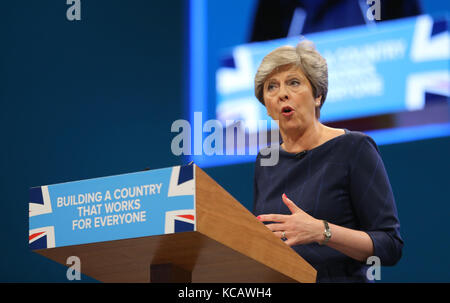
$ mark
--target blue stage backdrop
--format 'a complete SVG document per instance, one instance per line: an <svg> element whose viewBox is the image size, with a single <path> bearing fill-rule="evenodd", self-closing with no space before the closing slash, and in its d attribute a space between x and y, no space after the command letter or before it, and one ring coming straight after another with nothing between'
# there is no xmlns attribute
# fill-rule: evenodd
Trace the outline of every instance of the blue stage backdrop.
<svg viewBox="0 0 450 303"><path fill-rule="evenodd" d="M67 6L65 0L52 1L2 1L0 5L3 15L0 27L1 45L0 49L1 155L1 228L2 246L0 262L0 281L66 281L66 268L29 251L27 247L29 187L135 172L148 168L161 168L180 164L181 160L171 153L170 144L173 136L169 129L173 121L182 118L183 111L184 55L184 11L182 1L81 1L81 21L68 21L66 17ZM83 275L82 281L92 281Z"/></svg>

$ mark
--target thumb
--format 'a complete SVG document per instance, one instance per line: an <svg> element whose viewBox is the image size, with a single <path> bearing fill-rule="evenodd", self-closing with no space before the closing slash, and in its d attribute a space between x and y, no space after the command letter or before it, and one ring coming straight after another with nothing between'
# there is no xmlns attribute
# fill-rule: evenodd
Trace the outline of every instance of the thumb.
<svg viewBox="0 0 450 303"><path fill-rule="evenodd" d="M302 210L293 202L283 193L282 198L283 201L289 209L293 214L298 212Z"/></svg>

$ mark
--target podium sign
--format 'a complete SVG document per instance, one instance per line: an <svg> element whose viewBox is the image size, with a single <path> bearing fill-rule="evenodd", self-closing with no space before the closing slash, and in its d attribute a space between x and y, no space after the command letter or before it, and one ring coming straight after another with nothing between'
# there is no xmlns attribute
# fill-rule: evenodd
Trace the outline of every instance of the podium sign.
<svg viewBox="0 0 450 303"><path fill-rule="evenodd" d="M33 251L64 265L68 257L77 256L81 261L81 272L95 279L105 282L315 282L316 270L260 222L240 203L196 165L187 165L94 179L31 188L29 210L29 246Z"/></svg>
<svg viewBox="0 0 450 303"><path fill-rule="evenodd" d="M50 248L139 237L167 234L185 231L195 231L195 192L194 165L166 168L121 175L30 188L29 219L29 244L31 249Z"/></svg>

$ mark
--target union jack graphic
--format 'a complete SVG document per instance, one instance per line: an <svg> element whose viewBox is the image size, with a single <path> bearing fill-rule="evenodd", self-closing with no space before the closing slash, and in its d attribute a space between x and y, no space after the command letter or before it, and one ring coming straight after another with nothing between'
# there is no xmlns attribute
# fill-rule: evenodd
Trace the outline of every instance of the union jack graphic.
<svg viewBox="0 0 450 303"><path fill-rule="evenodd" d="M29 216L30 217L52 213L52 208L49 194L47 186L42 186L40 187L35 187L30 189ZM29 230L29 248L34 249L50 248L55 247L55 239L54 226L46 226L38 228Z"/></svg>
<svg viewBox="0 0 450 303"><path fill-rule="evenodd" d="M170 211L166 212L165 221L165 234L181 232L188 231L195 231L195 210L191 209L181 210Z"/></svg>
<svg viewBox="0 0 450 303"><path fill-rule="evenodd" d="M35 187L30 189L29 217L33 217L33 216L45 214L52 213L52 210L50 198L47 186L42 186L40 187Z"/></svg>
<svg viewBox="0 0 450 303"><path fill-rule="evenodd" d="M190 165L179 166L173 167L170 179L168 193L168 197L195 195L194 170L194 165L190 164ZM166 211L165 216L165 234L187 231L195 231L195 209L183 209L181 210Z"/></svg>
<svg viewBox="0 0 450 303"><path fill-rule="evenodd" d="M194 176L193 178L194 173L194 169L193 165L187 165L183 166L179 166L173 167L169 186L168 197L180 196L189 195L194 195L195 189Z"/></svg>
<svg viewBox="0 0 450 303"><path fill-rule="evenodd" d="M51 248L55 247L55 239L54 226L48 226L40 228L29 230L29 245L30 249L36 249Z"/></svg>

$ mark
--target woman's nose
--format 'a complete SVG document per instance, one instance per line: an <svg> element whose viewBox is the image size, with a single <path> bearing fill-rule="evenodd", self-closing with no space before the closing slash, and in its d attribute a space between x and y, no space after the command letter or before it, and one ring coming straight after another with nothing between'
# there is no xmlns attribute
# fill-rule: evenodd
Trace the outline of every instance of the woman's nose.
<svg viewBox="0 0 450 303"><path fill-rule="evenodd" d="M286 87L283 85L281 85L278 93L279 95L279 97L280 101L284 101L289 99L288 93Z"/></svg>

